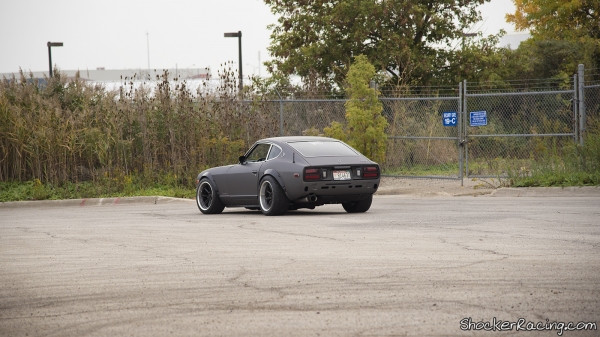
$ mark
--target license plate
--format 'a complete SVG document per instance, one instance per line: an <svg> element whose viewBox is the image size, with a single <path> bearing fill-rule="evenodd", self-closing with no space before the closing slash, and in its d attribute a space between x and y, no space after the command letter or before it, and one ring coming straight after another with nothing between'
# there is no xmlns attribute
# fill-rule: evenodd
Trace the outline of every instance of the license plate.
<svg viewBox="0 0 600 337"><path fill-rule="evenodd" d="M351 180L351 175L350 170L334 170L333 173L333 179L336 180Z"/></svg>

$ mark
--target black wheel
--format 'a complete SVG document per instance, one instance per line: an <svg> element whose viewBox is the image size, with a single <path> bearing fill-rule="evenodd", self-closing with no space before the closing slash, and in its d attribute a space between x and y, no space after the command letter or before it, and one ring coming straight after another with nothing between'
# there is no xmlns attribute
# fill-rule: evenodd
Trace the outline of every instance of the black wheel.
<svg viewBox="0 0 600 337"><path fill-rule="evenodd" d="M261 181L259 188L259 202L262 213L268 216L275 215L284 215L288 209L289 201L285 193L277 181L271 176L266 176Z"/></svg>
<svg viewBox="0 0 600 337"><path fill-rule="evenodd" d="M352 202L342 203L343 208L349 213L357 213L366 212L370 207L372 203L372 195L369 195L369 197L365 199L358 201Z"/></svg>
<svg viewBox="0 0 600 337"><path fill-rule="evenodd" d="M203 178L200 182L197 188L196 198L196 202L198 207L202 213L207 214L217 214L222 212L225 206L217 194L212 182L206 178Z"/></svg>

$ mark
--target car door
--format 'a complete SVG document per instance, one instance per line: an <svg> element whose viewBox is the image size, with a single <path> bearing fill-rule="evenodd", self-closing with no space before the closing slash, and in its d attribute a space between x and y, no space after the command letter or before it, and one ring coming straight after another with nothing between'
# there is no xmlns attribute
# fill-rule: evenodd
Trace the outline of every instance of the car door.
<svg viewBox="0 0 600 337"><path fill-rule="evenodd" d="M247 153L245 162L232 166L228 171L227 176L229 191L232 202L236 205L258 205L258 200L257 196L258 190L258 179L260 168L266 160L271 144L267 143L258 143Z"/></svg>

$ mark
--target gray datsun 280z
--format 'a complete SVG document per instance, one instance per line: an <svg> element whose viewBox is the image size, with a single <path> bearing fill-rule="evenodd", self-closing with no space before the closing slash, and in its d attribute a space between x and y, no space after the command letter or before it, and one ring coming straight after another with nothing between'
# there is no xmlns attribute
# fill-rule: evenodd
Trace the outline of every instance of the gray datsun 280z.
<svg viewBox="0 0 600 337"><path fill-rule="evenodd" d="M348 213L366 212L371 207L372 197L380 184L380 166L345 143L335 139L323 137L297 136L268 138L257 141L245 155L239 157L238 164L207 169L199 174L196 181L196 203L201 212L205 214L221 213L225 207L244 207L255 210L261 210L264 215L282 215L288 211L303 208L313 209L319 205L340 203Z"/></svg>

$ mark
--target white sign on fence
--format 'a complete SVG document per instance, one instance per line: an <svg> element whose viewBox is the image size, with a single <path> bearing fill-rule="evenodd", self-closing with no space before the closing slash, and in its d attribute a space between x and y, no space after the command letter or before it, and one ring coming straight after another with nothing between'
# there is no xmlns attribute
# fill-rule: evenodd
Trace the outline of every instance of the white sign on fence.
<svg viewBox="0 0 600 337"><path fill-rule="evenodd" d="M470 126L474 127L479 126L486 126L487 124L487 111L476 111L474 112L470 112Z"/></svg>

